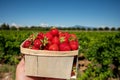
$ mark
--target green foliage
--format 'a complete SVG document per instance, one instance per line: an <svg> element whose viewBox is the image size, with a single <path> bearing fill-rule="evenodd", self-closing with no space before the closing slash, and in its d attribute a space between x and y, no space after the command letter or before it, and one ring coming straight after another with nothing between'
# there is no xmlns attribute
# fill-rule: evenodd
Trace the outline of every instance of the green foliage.
<svg viewBox="0 0 120 80"><path fill-rule="evenodd" d="M1 62L4 55L4 45L5 43L4 38L0 33L0 60Z"/></svg>
<svg viewBox="0 0 120 80"><path fill-rule="evenodd" d="M103 67L99 64L94 64L94 63L90 65L89 66L85 72L85 73L82 74L78 80L107 80L108 77L112 77L113 75L112 70L109 68Z"/></svg>
<svg viewBox="0 0 120 80"><path fill-rule="evenodd" d="M119 71L120 70L118 70L120 66L120 33L119 33L115 35L106 35L99 40L95 42L92 46L93 47L89 47L89 49L85 54L87 58L88 59L93 62L92 65L91 67L90 65L90 68L89 67L87 71L86 69L86 73L88 71L90 76L95 78L95 80L104 80L110 76L113 77L117 77L119 74L120 76ZM93 76L90 72L95 73L95 76ZM89 71L89 70L90 69L92 69L92 71ZM99 65L100 65L100 67L96 66ZM101 79L99 78L104 77ZM114 67L116 68L111 68ZM115 74L112 74L113 73Z"/></svg>
<svg viewBox="0 0 120 80"><path fill-rule="evenodd" d="M26 31L20 31L22 32L16 31L0 31L0 63L3 63L16 64L18 63L18 59L17 59L20 54L20 45L31 33L30 32L26 33L24 32Z"/></svg>

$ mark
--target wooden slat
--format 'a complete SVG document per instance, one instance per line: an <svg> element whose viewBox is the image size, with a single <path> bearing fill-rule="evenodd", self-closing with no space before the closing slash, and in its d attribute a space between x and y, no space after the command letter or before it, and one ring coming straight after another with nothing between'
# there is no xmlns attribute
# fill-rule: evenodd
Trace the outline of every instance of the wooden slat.
<svg viewBox="0 0 120 80"><path fill-rule="evenodd" d="M38 75L41 76L48 77L57 78L70 79L71 73L72 68L73 60L74 57L38 57Z"/></svg>
<svg viewBox="0 0 120 80"><path fill-rule="evenodd" d="M41 56L37 56L25 55L25 71L26 75L33 76L45 77L58 78L66 79L70 79L71 75L71 73L73 62L74 57L49 57L43 56L45 57Z"/></svg>
<svg viewBox="0 0 120 80"><path fill-rule="evenodd" d="M38 65L37 60L37 56L25 55L25 74L28 75L35 75L33 76L37 75L37 63Z"/></svg>

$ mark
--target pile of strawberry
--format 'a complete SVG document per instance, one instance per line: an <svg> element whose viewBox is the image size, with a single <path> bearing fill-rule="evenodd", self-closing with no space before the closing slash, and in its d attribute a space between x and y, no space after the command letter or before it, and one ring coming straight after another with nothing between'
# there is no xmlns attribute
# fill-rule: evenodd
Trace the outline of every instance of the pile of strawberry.
<svg viewBox="0 0 120 80"><path fill-rule="evenodd" d="M78 40L75 34L71 34L67 32L62 32L60 31L56 28L51 28L50 31L49 31L45 33L40 32L35 36L34 34L30 35L30 37L23 43L22 47L36 50L43 50L58 51L68 51L77 50L79 45L78 42Z"/></svg>

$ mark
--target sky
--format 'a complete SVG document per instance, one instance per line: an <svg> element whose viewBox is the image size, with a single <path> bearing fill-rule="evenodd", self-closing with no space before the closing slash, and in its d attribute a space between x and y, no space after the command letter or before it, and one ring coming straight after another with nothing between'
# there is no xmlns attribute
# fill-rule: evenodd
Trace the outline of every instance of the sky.
<svg viewBox="0 0 120 80"><path fill-rule="evenodd" d="M5 23L12 25L29 26L37 26L41 25L54 26L66 26L66 27L70 26L79 25L93 27L102 27L106 26L111 27L120 27L120 0L0 0L0 24Z"/></svg>

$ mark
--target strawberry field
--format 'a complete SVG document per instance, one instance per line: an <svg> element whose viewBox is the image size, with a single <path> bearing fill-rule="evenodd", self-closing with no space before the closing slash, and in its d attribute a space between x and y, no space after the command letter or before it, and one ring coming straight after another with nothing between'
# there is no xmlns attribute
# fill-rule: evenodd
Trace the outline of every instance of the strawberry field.
<svg viewBox="0 0 120 80"><path fill-rule="evenodd" d="M79 55L82 55L82 57L77 58L80 60L84 60L82 59L83 57L85 61L86 60L90 62L89 65L88 63L86 70L85 68L82 74L80 71L81 67L85 65L79 65L78 74L78 80L105 80L120 79L119 77L120 75L120 32L115 31L117 32L107 31L108 32L100 31L82 31L69 31L69 33L73 33L77 35L79 44ZM6 64L15 65L19 62L21 53L20 52L20 45L29 35L40 31L30 31L32 30L24 31L18 31L10 30L6 31L2 30L0 32L0 64ZM47 31L43 31L44 34Z"/></svg>

